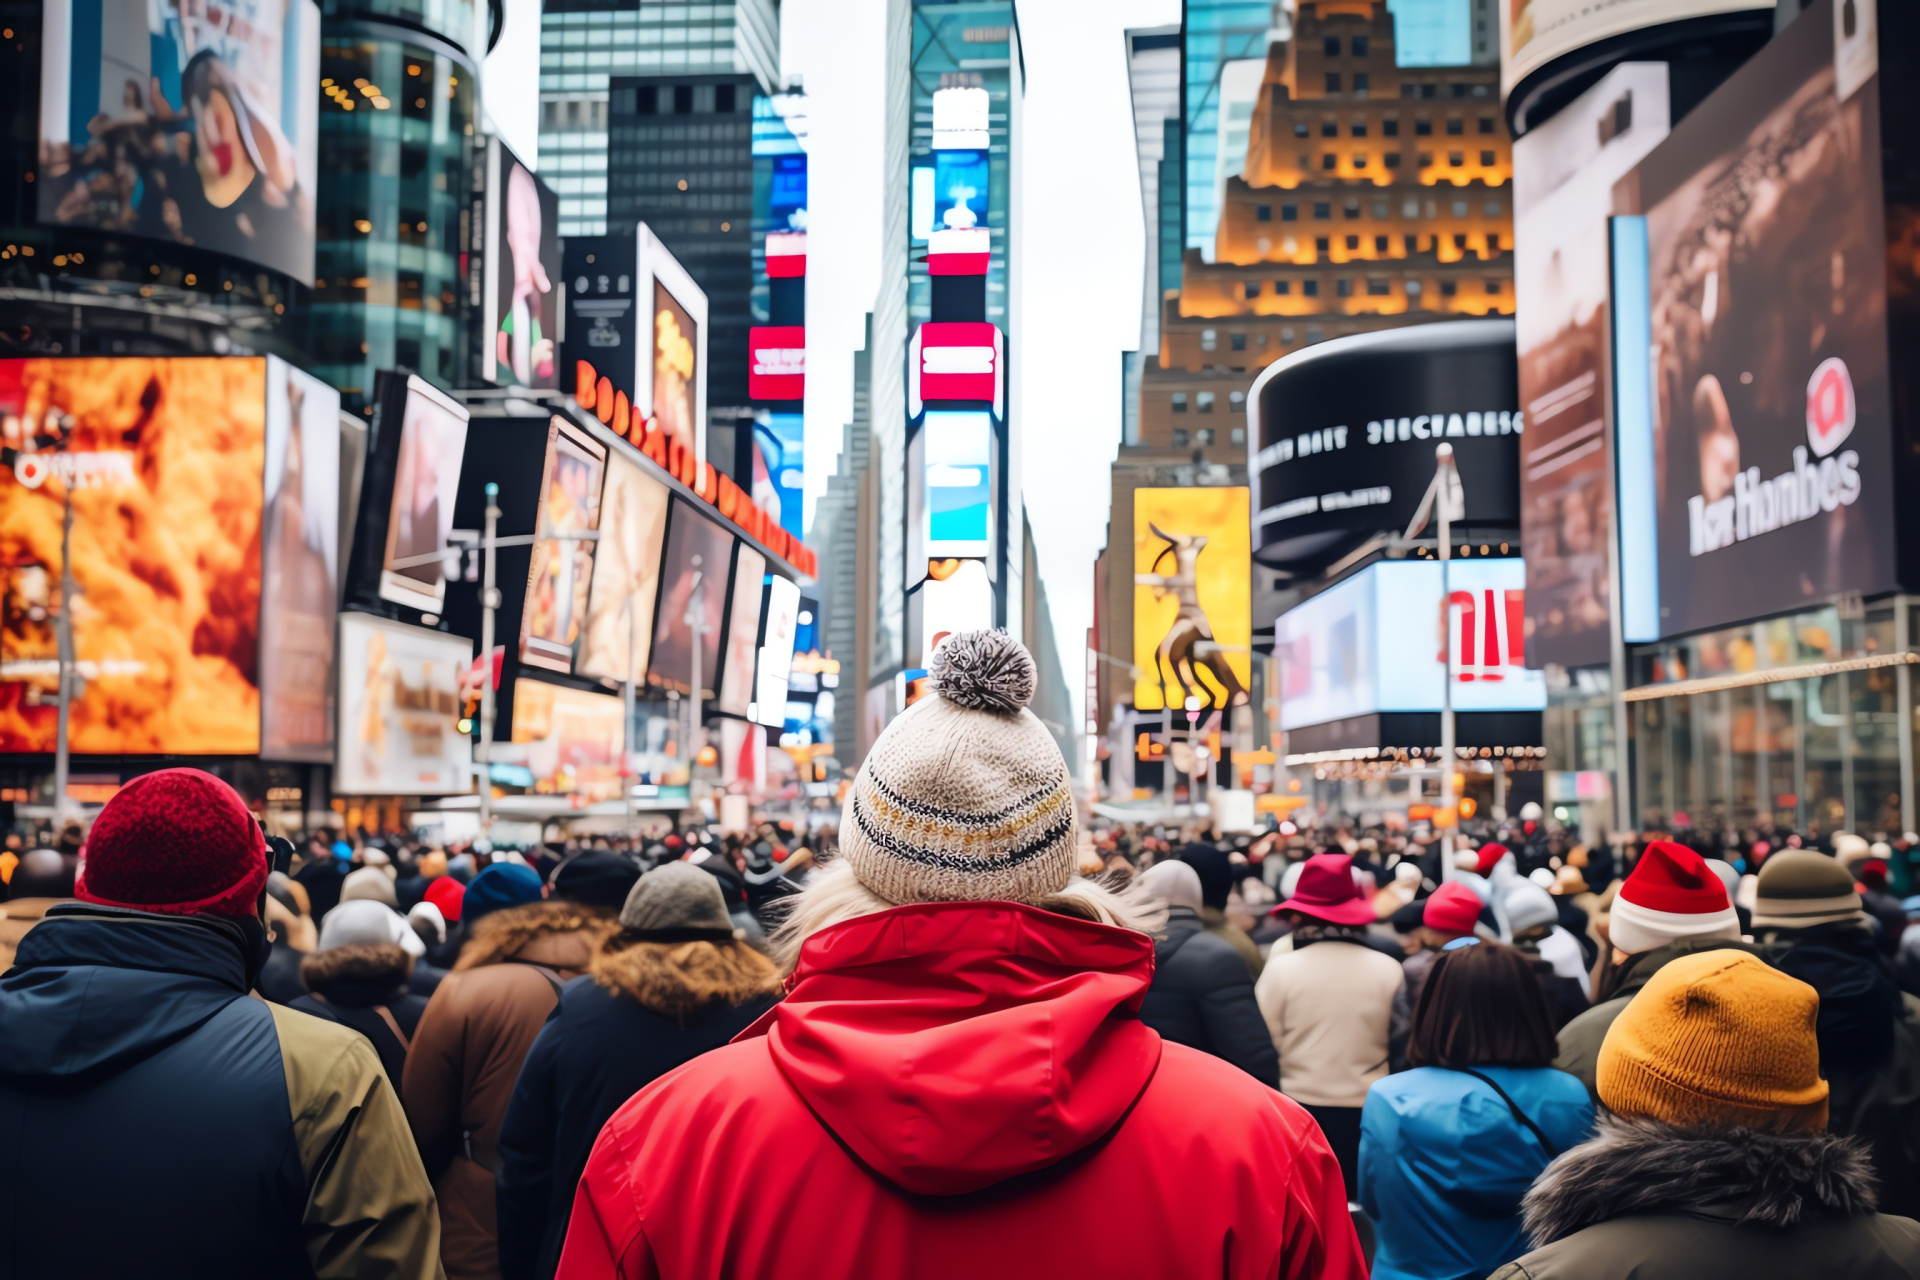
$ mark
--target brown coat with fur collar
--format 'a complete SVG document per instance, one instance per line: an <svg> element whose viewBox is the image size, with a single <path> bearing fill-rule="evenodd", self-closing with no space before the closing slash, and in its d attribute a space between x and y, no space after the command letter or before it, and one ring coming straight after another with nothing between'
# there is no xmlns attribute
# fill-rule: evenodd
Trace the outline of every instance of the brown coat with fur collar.
<svg viewBox="0 0 1920 1280"><path fill-rule="evenodd" d="M498 1276L494 1176L500 1127L524 1058L557 1000L559 985L585 971L610 923L603 917L569 902L546 901L492 913L479 922L452 972L441 982L420 1022L405 1068L404 1091L413 1131L438 1194L443 1227L442 1256L449 1280L491 1280Z"/></svg>

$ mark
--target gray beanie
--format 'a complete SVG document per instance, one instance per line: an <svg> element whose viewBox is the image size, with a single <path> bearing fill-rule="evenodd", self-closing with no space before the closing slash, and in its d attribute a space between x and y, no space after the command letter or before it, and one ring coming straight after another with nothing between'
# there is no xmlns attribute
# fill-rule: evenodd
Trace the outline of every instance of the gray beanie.
<svg viewBox="0 0 1920 1280"><path fill-rule="evenodd" d="M1191 865L1177 859L1171 861L1157 862L1141 876L1138 883L1144 892L1169 907L1184 906L1198 912L1203 908L1203 892L1198 873Z"/></svg>
<svg viewBox="0 0 1920 1280"><path fill-rule="evenodd" d="M1558 909L1554 899L1547 891L1529 880L1517 880L1506 892L1503 903L1509 922L1509 928L1515 932L1558 923Z"/></svg>
<svg viewBox="0 0 1920 1280"><path fill-rule="evenodd" d="M629 891L618 920L626 931L648 935L646 940L666 942L703 940L719 942L735 940L734 928L717 877L686 862L670 862L644 874Z"/></svg>
<svg viewBox="0 0 1920 1280"><path fill-rule="evenodd" d="M1026 707L1035 692L1038 673L1026 648L1002 630L956 632L935 651L929 665L933 693L889 723L864 759L843 812L840 849L856 877L872 892L894 904L939 901L996 900L1036 903L1065 888L1073 876L1077 838L1076 813L1066 764L1052 734Z"/></svg>

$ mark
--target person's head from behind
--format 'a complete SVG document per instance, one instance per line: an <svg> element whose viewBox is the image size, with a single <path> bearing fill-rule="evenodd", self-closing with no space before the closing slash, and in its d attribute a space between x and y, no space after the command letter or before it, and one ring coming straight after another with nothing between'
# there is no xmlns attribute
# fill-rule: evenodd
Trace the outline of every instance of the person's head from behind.
<svg viewBox="0 0 1920 1280"><path fill-rule="evenodd" d="M686 862L669 862L641 876L630 888L618 917L619 929L604 939L590 970L595 981L616 995L629 994L657 1012L678 1017L720 1000L737 1006L750 998L778 991L778 973L772 961L739 939L716 877Z"/></svg>
<svg viewBox="0 0 1920 1280"><path fill-rule="evenodd" d="M1459 942L1442 951L1424 985L1415 1013L1408 1048L1409 1062L1416 1067L1466 1068L1483 1066L1540 1067L1550 1066L1557 1052L1554 1023L1529 959L1517 950L1494 943Z"/></svg>
<svg viewBox="0 0 1920 1280"><path fill-rule="evenodd" d="M54 850L41 848L29 851L22 856L7 885L6 899L15 901L32 898L73 898L77 860Z"/></svg>
<svg viewBox="0 0 1920 1280"><path fill-rule="evenodd" d="M1456 939L1472 936L1484 905L1473 889L1458 881L1450 881L1440 885L1425 901L1421 914L1421 925L1414 932L1421 945L1430 950L1438 950Z"/></svg>
<svg viewBox="0 0 1920 1280"><path fill-rule="evenodd" d="M263 919L263 900L270 870L267 847L260 826L233 787L201 770L173 767L138 777L121 788L96 817L81 855L74 896L86 902L171 915L212 915L240 919Z"/></svg>
<svg viewBox="0 0 1920 1280"><path fill-rule="evenodd" d="M1618 891L1610 911L1608 928L1615 964L1624 964L1629 957L1674 945L1739 940L1741 925L1722 880L1698 853L1674 842L1657 840L1650 843Z"/></svg>

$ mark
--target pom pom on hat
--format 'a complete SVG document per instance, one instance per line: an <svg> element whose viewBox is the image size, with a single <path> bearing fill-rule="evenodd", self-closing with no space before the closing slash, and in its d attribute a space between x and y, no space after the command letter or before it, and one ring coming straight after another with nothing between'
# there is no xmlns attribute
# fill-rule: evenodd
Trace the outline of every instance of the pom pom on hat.
<svg viewBox="0 0 1920 1280"><path fill-rule="evenodd" d="M1037 672L1032 658L1023 645L1002 630L981 629L953 634L933 653L929 669L931 687L942 697L962 707L1006 715L1015 714L1029 704L1037 688Z"/></svg>
<svg viewBox="0 0 1920 1280"><path fill-rule="evenodd" d="M1698 853L1670 841L1654 841L1648 846L1618 891L1609 919L1609 935L1613 946L1628 954L1647 952L1683 939L1722 939L1735 942L1740 937L1738 918L1722 880Z"/></svg>
<svg viewBox="0 0 1920 1280"><path fill-rule="evenodd" d="M173 768L146 774L128 783L109 801L95 821L82 852L74 896L81 901L169 914L213 914L241 918L255 916L270 870L261 827L233 788L210 774L192 768Z"/></svg>

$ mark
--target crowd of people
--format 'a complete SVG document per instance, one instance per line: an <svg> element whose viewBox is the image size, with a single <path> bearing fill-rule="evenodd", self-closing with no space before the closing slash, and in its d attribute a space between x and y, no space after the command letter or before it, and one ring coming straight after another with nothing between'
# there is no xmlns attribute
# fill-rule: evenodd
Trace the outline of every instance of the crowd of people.
<svg viewBox="0 0 1920 1280"><path fill-rule="evenodd" d="M35 1276L659 1277L1016 1274L1537 1280L1612 1277L1914 1276L1920 1264L1920 1013L1902 859L1849 836L1699 847L1661 838L1588 850L1529 811L1480 839L1339 825L1227 837L1205 829L1082 827L1060 751L1031 712L1032 659L1003 633L973 632L941 647L927 697L889 725L858 771L836 838L766 824L749 833L555 843L520 852L320 836L279 849L229 786L195 769L165 769L130 781L87 828L0 853L0 1126L12 1149L0 1166L0 1274Z"/></svg>

